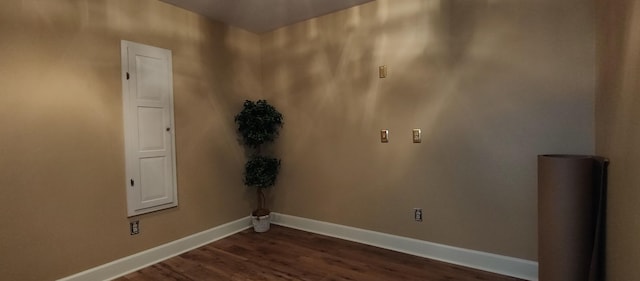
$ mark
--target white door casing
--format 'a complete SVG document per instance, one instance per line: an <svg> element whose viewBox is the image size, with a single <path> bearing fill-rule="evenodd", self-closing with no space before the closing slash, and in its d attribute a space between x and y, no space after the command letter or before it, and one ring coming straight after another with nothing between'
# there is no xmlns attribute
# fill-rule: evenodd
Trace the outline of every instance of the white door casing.
<svg viewBox="0 0 640 281"><path fill-rule="evenodd" d="M129 217L173 207L178 206L175 152L175 136L173 106L172 53L168 50L123 40L121 42L122 62L123 103L126 170L127 212Z"/></svg>

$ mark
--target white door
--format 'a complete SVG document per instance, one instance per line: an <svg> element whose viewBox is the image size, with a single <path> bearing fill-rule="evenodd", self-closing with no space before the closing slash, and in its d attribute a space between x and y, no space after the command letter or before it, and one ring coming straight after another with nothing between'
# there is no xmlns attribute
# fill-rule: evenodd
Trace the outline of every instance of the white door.
<svg viewBox="0 0 640 281"><path fill-rule="evenodd" d="M175 144L173 112L172 55L170 50L163 49L123 40L121 44L122 57L124 126L125 130L126 180L128 216L133 216L177 206L177 189L175 155Z"/></svg>

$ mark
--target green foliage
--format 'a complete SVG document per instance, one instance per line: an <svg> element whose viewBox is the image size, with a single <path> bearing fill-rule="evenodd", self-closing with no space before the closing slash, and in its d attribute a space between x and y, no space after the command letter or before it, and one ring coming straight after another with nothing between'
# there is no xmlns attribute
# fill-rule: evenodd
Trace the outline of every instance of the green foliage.
<svg viewBox="0 0 640 281"><path fill-rule="evenodd" d="M274 185L279 171L280 165L280 160L275 158L268 157L262 156L253 156L245 165L245 175L244 181L247 186L252 186L262 188L266 188Z"/></svg>
<svg viewBox="0 0 640 281"><path fill-rule="evenodd" d="M260 155L262 145L272 142L279 136L279 131L283 124L283 115L272 106L268 104L266 100L250 101L248 100L244 102L242 111L236 115L234 120L238 126L238 132L244 145L252 149L250 158L245 165L244 182L247 186L258 187L258 197L259 209L264 209L264 196L261 190L274 185L279 171L280 163L280 159Z"/></svg>
<svg viewBox="0 0 640 281"><path fill-rule="evenodd" d="M244 144L255 149L265 143L272 142L279 134L279 130L283 124L283 119L282 114L277 111L274 107L268 104L266 100L259 100L256 102L246 100L242 111L235 116L235 121L238 126L238 131Z"/></svg>

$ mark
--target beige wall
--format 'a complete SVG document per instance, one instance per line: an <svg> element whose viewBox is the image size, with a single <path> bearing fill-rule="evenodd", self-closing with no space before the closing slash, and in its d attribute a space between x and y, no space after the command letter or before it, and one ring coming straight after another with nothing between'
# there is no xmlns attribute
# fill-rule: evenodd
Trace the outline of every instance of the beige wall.
<svg viewBox="0 0 640 281"><path fill-rule="evenodd" d="M536 155L547 153L594 153L594 87L595 79L594 4L585 0L556 1L546 0L379 0L368 4L277 30L262 36L263 92L284 114L286 123L277 147L283 159L282 173L271 199L275 211L434 242L532 260L537 260L537 186ZM422 128L424 140L420 145L411 143L412 128ZM413 222L413 207L424 208L424 223ZM390 129L390 143L382 144L379 140L380 129ZM388 65L389 76L385 79L377 78L377 67Z"/></svg>
<svg viewBox="0 0 640 281"><path fill-rule="evenodd" d="M640 99L640 1L627 0L615 1L598 0L598 77L596 117L596 132L597 152L610 158L610 166L608 196L607 232L607 280L615 281L640 280L640 271L637 264L640 259L640 241L637 236L640 231L640 208L638 202L640 195L640 176L637 161L640 157Z"/></svg>
<svg viewBox="0 0 640 281"><path fill-rule="evenodd" d="M257 35L208 21L194 14L154 0L89 0L21 1L0 1L0 199L0 280L50 280L62 277L246 216L251 210L253 194L242 185L241 178L244 155L235 138L234 113L241 109L243 99L257 96L261 92L259 39ZM179 196L180 207L140 217L141 235L130 237L126 215L121 88L120 39L139 42L173 50L176 135Z"/></svg>
<svg viewBox="0 0 640 281"><path fill-rule="evenodd" d="M587 0L381 0L258 36L206 20L192 13L152 0L46 0L0 1L0 199L0 277L13 280L51 280L71 274L246 216L253 205L253 193L241 185L243 152L236 140L232 118L246 98L266 97L284 113L286 123L275 149L283 158L282 176L270 196L274 211L531 260L536 260L536 155L542 153L593 153L594 65L593 6ZM125 203L120 60L120 43L122 39L173 49L179 208L141 216L141 235L129 237ZM411 144L411 128L423 129L423 144ZM412 222L413 207L424 208L424 223ZM379 129L391 129L391 143L379 143ZM389 66L389 78L377 79L377 65ZM604 106L609 118L623 118L609 111L624 103ZM619 236L625 226L634 222L618 221Z"/></svg>

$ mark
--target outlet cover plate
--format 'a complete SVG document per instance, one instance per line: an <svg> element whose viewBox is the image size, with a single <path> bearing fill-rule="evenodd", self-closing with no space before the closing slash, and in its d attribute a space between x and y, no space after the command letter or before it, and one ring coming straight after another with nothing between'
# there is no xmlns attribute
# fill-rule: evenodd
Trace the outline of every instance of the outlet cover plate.
<svg viewBox="0 0 640 281"><path fill-rule="evenodd" d="M414 208L414 220L418 222L422 222L423 220L423 213L422 208Z"/></svg>
<svg viewBox="0 0 640 281"><path fill-rule="evenodd" d="M413 137L413 143L421 143L421 129L413 129L412 133Z"/></svg>
<svg viewBox="0 0 640 281"><path fill-rule="evenodd" d="M130 222L130 235L135 235L139 234L140 229L139 228L139 221L137 220Z"/></svg>
<svg viewBox="0 0 640 281"><path fill-rule="evenodd" d="M381 65L383 66L379 66L379 78L386 78L387 76L387 66L385 65Z"/></svg>

